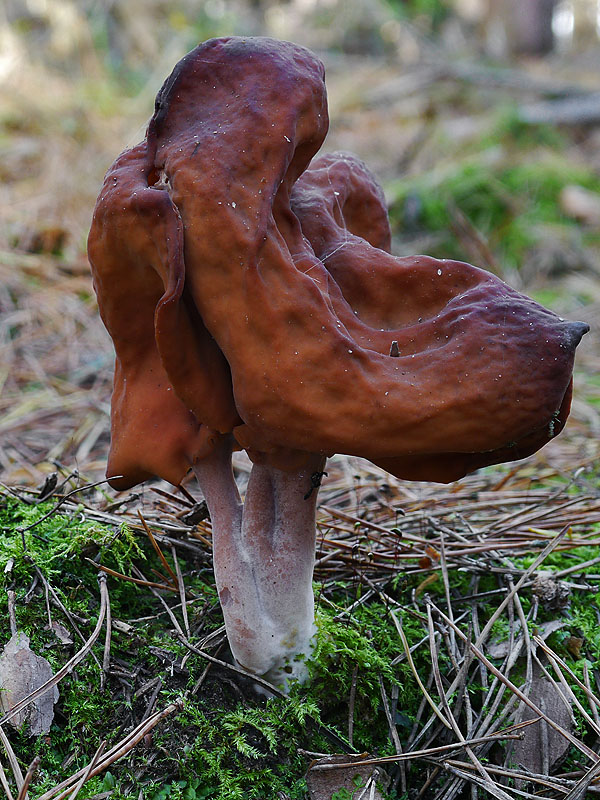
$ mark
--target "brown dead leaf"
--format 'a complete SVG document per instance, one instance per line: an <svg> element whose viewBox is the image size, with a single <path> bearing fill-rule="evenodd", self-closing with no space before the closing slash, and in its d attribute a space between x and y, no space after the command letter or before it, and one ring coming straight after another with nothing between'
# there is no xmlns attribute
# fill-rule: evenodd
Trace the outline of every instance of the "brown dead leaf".
<svg viewBox="0 0 600 800"><path fill-rule="evenodd" d="M47 660L37 655L30 649L28 636L22 632L17 631L8 642L0 655L0 713L7 713L14 705L43 684L53 676L52 668ZM40 735L49 731L54 715L54 705L60 696L57 686L51 688L10 720L10 724L18 728L28 721L30 735Z"/></svg>
<svg viewBox="0 0 600 800"><path fill-rule="evenodd" d="M389 784L389 777L382 769L371 764L360 765L365 755L351 755L341 754L329 756L312 762L307 774L307 786L310 800L331 800L332 795L344 788L354 800L383 800L384 795L378 790L378 784L385 790ZM333 764L351 764L351 766L335 768L326 768Z"/></svg>
<svg viewBox="0 0 600 800"><path fill-rule="evenodd" d="M537 723L526 727L523 732L523 738L514 744L513 759L518 765L538 774L552 774L552 770L564 757L568 751L570 744L568 740L542 720ZM573 726L573 716L571 708L558 692L554 684L545 677L539 665L535 664L533 670L533 676L530 699L552 719L567 731L572 732Z"/></svg>
<svg viewBox="0 0 600 800"><path fill-rule="evenodd" d="M504 659L510 654L510 643L508 639L501 639L495 638L490 640L486 648L486 652L489 657L495 659ZM549 620L537 626L537 634L544 642L552 633L565 627L566 623L560 620ZM522 638L518 638L516 644L520 653L523 643ZM520 633L520 625L515 625L516 632Z"/></svg>
<svg viewBox="0 0 600 800"><path fill-rule="evenodd" d="M47 626L47 629L51 630L59 641L64 645L73 645L73 639L71 635L67 629L62 625L54 620L53 619L51 625Z"/></svg>
<svg viewBox="0 0 600 800"><path fill-rule="evenodd" d="M581 657L581 649L583 645L584 640L579 637L570 636L566 643L567 649L572 656L578 661Z"/></svg>

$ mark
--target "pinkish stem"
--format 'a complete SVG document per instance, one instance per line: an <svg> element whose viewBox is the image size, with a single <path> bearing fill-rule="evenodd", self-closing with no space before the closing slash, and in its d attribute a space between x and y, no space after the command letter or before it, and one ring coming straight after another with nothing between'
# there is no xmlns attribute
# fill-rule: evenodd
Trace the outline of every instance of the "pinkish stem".
<svg viewBox="0 0 600 800"><path fill-rule="evenodd" d="M318 489L311 490L311 475L322 471L324 459L314 455L305 467L292 473L261 465L253 465L243 507L232 474L230 444L224 440L211 456L195 465L194 469L211 514L213 533L213 556L216 581L231 649L237 662L250 671L266 676L276 684L285 683L290 676L302 679L307 675L301 656L308 655L315 630L312 579L315 555L315 512Z"/></svg>

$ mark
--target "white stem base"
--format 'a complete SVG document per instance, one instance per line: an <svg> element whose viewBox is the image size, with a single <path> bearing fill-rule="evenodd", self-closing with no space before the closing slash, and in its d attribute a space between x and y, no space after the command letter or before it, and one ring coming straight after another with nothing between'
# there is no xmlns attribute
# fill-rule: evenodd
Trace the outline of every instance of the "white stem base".
<svg viewBox="0 0 600 800"><path fill-rule="evenodd" d="M318 489L311 490L311 475L323 469L324 458L315 455L304 468L293 473L287 473L272 467L255 464L252 469L243 507L232 474L230 444L225 440L212 455L194 467L211 515L213 531L213 554L216 582L232 653L239 664L250 671L264 676L276 685L287 684L290 678L305 680L307 673L303 658L309 654L315 630L312 579L315 556L315 512Z"/></svg>

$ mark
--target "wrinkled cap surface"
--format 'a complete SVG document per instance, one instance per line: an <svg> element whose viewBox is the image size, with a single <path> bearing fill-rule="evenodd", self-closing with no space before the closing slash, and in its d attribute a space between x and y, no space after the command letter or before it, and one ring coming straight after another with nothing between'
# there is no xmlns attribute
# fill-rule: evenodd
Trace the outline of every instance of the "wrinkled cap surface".
<svg viewBox="0 0 600 800"><path fill-rule="evenodd" d="M107 476L123 476L110 481L115 487L124 489L157 475L178 484L194 459L208 453L218 429L229 430L239 420L233 401L229 368L221 352L205 328L192 303L186 303L184 292L180 290L183 238L181 220L166 191L149 187L147 177L147 147L144 143L120 155L108 172L96 205L88 249L101 315L114 343L116 356L111 412L111 443ZM191 399L203 398L205 414L200 419L190 411ZM163 360L180 388L175 392Z"/></svg>
<svg viewBox="0 0 600 800"><path fill-rule="evenodd" d="M311 454L347 453L366 457L399 477L448 481L486 464L520 458L538 449L561 430L568 414L574 351L587 326L564 321L488 273L465 263L416 256L401 258L390 255L390 235L383 193L363 163L346 153L313 158L325 137L328 122L323 66L311 52L293 44L269 39L232 37L203 43L181 60L160 91L144 143L120 156L107 175L96 209L88 246L100 307L117 352L109 471L125 476L118 486L130 485L153 473L177 483L191 463L206 454L219 434L231 433L252 458L284 469L297 467Z"/></svg>

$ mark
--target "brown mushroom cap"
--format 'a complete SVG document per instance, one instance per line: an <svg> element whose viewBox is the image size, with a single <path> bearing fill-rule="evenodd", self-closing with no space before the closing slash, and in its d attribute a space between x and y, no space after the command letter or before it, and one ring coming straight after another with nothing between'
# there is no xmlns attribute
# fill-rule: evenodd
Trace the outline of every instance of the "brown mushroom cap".
<svg viewBox="0 0 600 800"><path fill-rule="evenodd" d="M147 149L145 143L121 154L107 174L95 210L88 245L88 251L101 315L115 345L116 359L111 412L111 446L107 472L115 489L126 489L157 474L175 484L179 483L194 460L210 451L217 430L228 431L239 420L234 406L228 365L191 303L185 301L182 290L183 276L178 274L177 264L182 264L182 238L181 221L166 191L149 187L147 177ZM190 410L190 398L202 398L204 413L200 420ZM179 391L176 395L162 361L168 361L171 374L177 376Z"/></svg>
<svg viewBox="0 0 600 800"><path fill-rule="evenodd" d="M335 152L316 156L294 185L290 199L291 207L301 224L303 234L307 237L316 256L324 263L334 248L345 244L346 232L366 240L372 247L391 252L391 232L385 196L383 190L365 163L353 153Z"/></svg>
<svg viewBox="0 0 600 800"><path fill-rule="evenodd" d="M377 309L380 320L397 311L397 275L384 270L378 273L379 280L372 280L364 253L366 247L348 234L361 236L377 248L377 241L386 240L385 226L381 224L382 215L388 221L382 193L368 169L356 156L346 153L332 153L316 158L295 185L292 197L292 208L301 221L303 232L342 290L346 301L355 309L360 308L359 317L368 317L372 309ZM569 413L572 390L571 378L554 415L548 421L509 441L504 446L479 452L440 452L390 457L372 457L372 461L398 477L413 480L432 480L445 482L457 479L474 470L491 464L524 458L542 447L563 429ZM581 323L566 323L567 336L572 336L572 341L560 349L574 349L588 326ZM408 259L396 259L399 265L414 262L423 267L432 263L442 269L451 262L436 262L424 255ZM510 290L519 300L533 305L545 321L547 315L556 322L564 322L546 310ZM434 297L420 299L414 315L422 308L422 317L416 320L420 327L423 322L428 304ZM363 207L376 222L373 230L367 231L368 217L360 218ZM514 394L506 398L508 406L512 402L520 403L518 396ZM571 375L568 357L561 362L566 366L565 376ZM560 397L560 386L555 386L556 398ZM507 287L496 279L496 288ZM458 268L476 269L459 263ZM549 357L541 354L541 365ZM539 371L531 380L539 380Z"/></svg>
<svg viewBox="0 0 600 800"><path fill-rule="evenodd" d="M388 254L389 232L382 192L360 161L344 155L321 158L306 169L328 130L323 66L311 52L293 44L260 38L230 38L210 41L193 50L178 65L159 93L146 144L124 155L107 178L97 209L89 247L93 269L106 278L96 281L103 314L125 368L116 377L116 402L128 407L126 415L113 414L113 448L128 454L116 462L130 481L151 470L166 478L202 454L200 422L213 431L231 431L254 458L282 467L296 465L310 453L347 453L363 456L403 477L450 481L479 466L524 455L540 447L557 432L567 418L574 350L586 326L565 322L488 273L464 263L419 256L399 259ZM148 360L160 410L122 402L121 376L145 371L140 348ZM162 452L140 453L126 435L139 425L151 433L154 422L131 422L135 414L160 414L167 433ZM144 296L143 334L130 354L129 323L132 296ZM171 420L172 405L160 406L172 387L180 402ZM138 210L138 193L150 211L147 217ZM157 308L155 329L150 328L150 310ZM108 284L118 272L117 291Z"/></svg>

